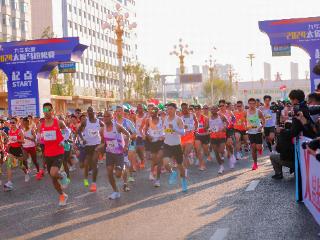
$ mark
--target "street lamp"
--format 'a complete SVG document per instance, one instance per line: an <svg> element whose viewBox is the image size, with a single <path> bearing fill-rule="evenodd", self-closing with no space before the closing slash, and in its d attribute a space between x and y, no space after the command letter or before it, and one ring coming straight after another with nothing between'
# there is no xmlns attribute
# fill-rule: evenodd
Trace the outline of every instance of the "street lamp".
<svg viewBox="0 0 320 240"><path fill-rule="evenodd" d="M211 103L213 106L214 102L214 93L213 89L214 75L216 71L216 60L213 59L213 55L209 55L209 60L204 61L206 62L206 66L208 66L210 77L209 75L211 90ZM213 50L217 50L214 46L213 49Z"/></svg>
<svg viewBox="0 0 320 240"><path fill-rule="evenodd" d="M208 67L209 71L209 75L211 90L211 104L213 105L214 101L213 103L214 96L213 85L214 80L215 66L216 61L212 59L212 55L210 55L210 57L208 61L207 60L205 61ZM208 64L209 62L209 66Z"/></svg>
<svg viewBox="0 0 320 240"><path fill-rule="evenodd" d="M193 53L193 51L188 49L189 48L188 44L183 44L183 41L180 37L178 46L176 45L174 45L174 49L171 53L170 51L170 55L174 55L178 56L180 64L180 74L183 75L185 73L184 60L187 55L192 55Z"/></svg>
<svg viewBox="0 0 320 240"><path fill-rule="evenodd" d="M119 3L117 3L115 7L116 7L116 11L111 14L108 14L108 20L110 22L106 22L102 25L102 29L108 29L115 32L116 38L117 52L119 71L119 87L120 99L120 103L122 106L124 99L124 89L123 68L123 51L122 47L123 43L123 36L125 29L131 30L137 27L137 24L134 22L130 24L129 19L129 13L127 12L123 13L123 9Z"/></svg>
<svg viewBox="0 0 320 240"><path fill-rule="evenodd" d="M251 76L252 80L251 78L252 82L254 80L253 73L253 60L255 57L254 53L249 53L247 57L250 61L251 71Z"/></svg>

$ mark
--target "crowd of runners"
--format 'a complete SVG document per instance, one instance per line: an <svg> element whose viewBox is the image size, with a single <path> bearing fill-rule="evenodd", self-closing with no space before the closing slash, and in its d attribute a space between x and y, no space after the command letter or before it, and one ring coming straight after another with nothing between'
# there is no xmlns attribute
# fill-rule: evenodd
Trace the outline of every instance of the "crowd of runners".
<svg viewBox="0 0 320 240"><path fill-rule="evenodd" d="M38 118L30 116L22 118L12 118L5 120L1 120L0 133L0 185L2 179L4 191L10 191L14 190L13 179L13 174L21 168L25 177L25 183L30 181L31 166L35 167L36 174L35 178L40 181L47 173L51 177L53 185L59 196L59 206L66 205L68 197L65 190L72 180L69 173L78 167L83 170L83 186L92 192L97 192L98 162L106 161L108 179L113 191L108 198L112 200L119 198L121 191L130 192L130 182L135 181L134 176L150 162L150 169L149 180L153 181L153 187L160 187L161 183L160 178L165 174L169 175L168 182L172 185L177 184L179 174L182 191L188 191L188 169L193 165L197 166L200 171L205 171L207 163L215 159L219 165L218 173L223 175L227 163L230 169L234 168L237 161L247 158L251 154L253 162L251 170L258 170L258 155L263 153L263 139L270 152L274 151L275 131L277 116L275 111L271 109L271 96L263 96L264 103L252 98L246 103L239 101L234 104L221 99L218 105L211 106L189 105L183 102L179 107L174 103L169 103L164 106L151 104L146 106L139 104L133 109L128 109L123 106L116 106L112 110L96 113L93 107L89 107L85 113L78 109L72 114L56 115L51 103L44 103L43 108L44 118ZM280 121L284 122L289 119L290 104L287 104L280 114Z"/></svg>

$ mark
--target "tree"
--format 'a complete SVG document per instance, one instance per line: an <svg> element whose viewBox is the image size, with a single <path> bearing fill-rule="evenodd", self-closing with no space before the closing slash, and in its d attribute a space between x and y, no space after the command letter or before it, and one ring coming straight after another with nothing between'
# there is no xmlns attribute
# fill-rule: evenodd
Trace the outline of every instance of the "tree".
<svg viewBox="0 0 320 240"><path fill-rule="evenodd" d="M213 86L213 102L218 102L219 99L222 99L229 100L233 93L233 88L231 84L226 81L219 78L215 78L211 79L210 81L210 79L205 82L203 87L203 91L206 98L211 99L211 89Z"/></svg>

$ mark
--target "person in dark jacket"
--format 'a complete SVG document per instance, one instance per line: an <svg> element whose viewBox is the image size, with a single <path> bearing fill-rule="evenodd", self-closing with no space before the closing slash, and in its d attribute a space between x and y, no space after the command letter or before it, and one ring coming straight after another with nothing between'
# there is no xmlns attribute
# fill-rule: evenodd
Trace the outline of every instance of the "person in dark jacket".
<svg viewBox="0 0 320 240"><path fill-rule="evenodd" d="M277 179L278 180L283 178L282 167L283 166L290 168L290 173L294 173L294 145L292 139L291 131L291 127L292 123L288 120L285 124L285 128L283 129L277 129L278 133L277 143L276 148L277 153L273 153L270 155L270 159L274 169L275 173L276 174L272 176L273 179Z"/></svg>

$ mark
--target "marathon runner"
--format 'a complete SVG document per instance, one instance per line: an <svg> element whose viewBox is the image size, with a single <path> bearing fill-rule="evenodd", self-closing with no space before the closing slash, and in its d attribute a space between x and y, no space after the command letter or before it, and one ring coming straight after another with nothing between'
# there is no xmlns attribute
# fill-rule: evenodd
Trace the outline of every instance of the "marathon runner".
<svg viewBox="0 0 320 240"><path fill-rule="evenodd" d="M89 188L88 174L89 176L89 167L92 172L92 182L90 186L90 192L96 192L97 188L96 183L98 171L97 164L98 158L94 158L94 152L97 147L101 142L101 137L99 133L100 130L104 125L96 116L94 108L90 106L87 110L87 120L82 122L78 132L79 136L83 143L85 147L84 176L84 186Z"/></svg>
<svg viewBox="0 0 320 240"><path fill-rule="evenodd" d="M128 139L129 145L128 152L124 152L124 164L125 164L123 173L122 177L124 182L123 189L125 192L130 191L129 184L128 186L128 181L132 182L135 180L134 179L131 174L132 174L132 171L130 171L132 164L134 160L134 154L135 148L134 141L137 135L136 134L136 130L134 125L132 121L131 121L127 118L124 117L125 113L123 107L121 106L116 106L116 111L114 115L115 119L115 123L117 123L123 127L130 133L131 139ZM133 141L133 145L131 144Z"/></svg>
<svg viewBox="0 0 320 240"><path fill-rule="evenodd" d="M142 124L144 119L146 115L145 116L144 110L142 104L138 104L137 107L137 113L135 119L136 128L137 132L136 147L136 151L139 158L141 162L139 167L140 169L144 169L145 167L145 142L143 138L143 133L141 132L142 128Z"/></svg>
<svg viewBox="0 0 320 240"><path fill-rule="evenodd" d="M220 167L218 173L221 174L224 172L224 159L225 155L226 139L226 131L228 123L227 119L223 115L218 113L220 109L216 106L212 106L211 109L211 116L209 120L210 136L211 140L211 144L216 157L216 159Z"/></svg>
<svg viewBox="0 0 320 240"><path fill-rule="evenodd" d="M68 195L63 192L63 189L67 187L68 183L67 176L65 172L59 172L63 162L64 152L64 139L61 132L60 128L61 122L54 116L53 107L51 103L44 103L43 106L43 111L45 118L41 124L39 129L40 129L41 138L43 139L44 149L44 155L47 167L48 172L52 180L54 187L59 194L59 206L65 206L67 202Z"/></svg>
<svg viewBox="0 0 320 240"><path fill-rule="evenodd" d="M246 146L248 144L247 125L247 120L246 112L244 109L243 102L241 101L237 101L235 111L233 112L235 117L234 129L235 129L236 149L236 159L238 160L242 159L241 147L243 142Z"/></svg>
<svg viewBox="0 0 320 240"><path fill-rule="evenodd" d="M208 131L209 125L209 123L208 118L201 113L201 107L200 105L196 105L194 109L195 109L196 117L198 121L198 128L196 129L195 136L195 148L198 160L199 160L199 170L203 172L206 168L204 157L204 155L210 157L209 147L210 139L210 135ZM203 148L203 154L202 151L201 151Z"/></svg>
<svg viewBox="0 0 320 240"><path fill-rule="evenodd" d="M13 174L12 169L13 168L15 164L14 163L15 159L18 160L19 165L23 171L25 175L25 182L27 182L31 179L28 173L28 166L27 161L24 160L23 156L22 143L24 142L24 138L23 133L17 126L18 122L17 118L14 117L10 119L10 126L8 134L9 139L8 146L8 156L6 159L7 171L7 175L8 181L4 186L4 191L9 191L13 190L12 175Z"/></svg>
<svg viewBox="0 0 320 240"><path fill-rule="evenodd" d="M164 150L163 148L164 156L164 164L166 165L170 160L170 158L174 158L176 160L178 168L180 173L182 190L184 192L186 192L188 188L187 181L185 175L185 171L183 165L183 154L181 144L181 136L185 133L182 119L176 115L176 111L177 107L175 103L170 103L166 105L167 107L167 114L169 114L165 117L164 124L165 129ZM175 184L177 177L177 171L172 171L169 178L169 184Z"/></svg>
<svg viewBox="0 0 320 240"><path fill-rule="evenodd" d="M188 105L187 103L183 103L181 104L182 114L182 119L184 124L185 134L184 136L181 136L181 142L184 155L184 167L186 168L186 172L189 167L193 159L190 159L190 154L194 146L195 136L194 137L194 132L198 127L198 121L195 115L189 111Z"/></svg>
<svg viewBox="0 0 320 240"><path fill-rule="evenodd" d="M27 161L28 157L30 156L34 165L35 166L37 171L37 175L36 176L37 180L41 180L44 174L43 170L40 171L40 168L37 160L36 143L36 127L31 128L30 123L30 118L26 117L23 120L23 127L22 129L24 137L24 143L22 144L23 148L24 157L24 161Z"/></svg>
<svg viewBox="0 0 320 240"><path fill-rule="evenodd" d="M248 100L249 108L247 111L247 126L249 139L251 148L251 152L252 156L254 162L252 166L252 170L256 170L258 168L257 159L257 153L262 150L262 132L261 132L265 121L262 113L256 106L256 101L253 97Z"/></svg>
<svg viewBox="0 0 320 240"><path fill-rule="evenodd" d="M266 94L263 98L264 102L264 106L259 109L262 111L265 121L264 130L264 134L269 151L271 152L276 149L274 149L275 130L276 120L276 113L271 110L270 108L270 104L272 99L271 96L267 95Z"/></svg>
<svg viewBox="0 0 320 240"><path fill-rule="evenodd" d="M224 100L219 100L219 105L220 111L219 109L219 114L223 115L227 119L228 123L226 131L226 135L227 139L226 144L227 156L229 160L229 165L232 169L233 168L236 161L236 159L234 155L234 141L233 143L234 137L234 126L235 118L231 110L230 109L231 104L226 104L228 103Z"/></svg>
<svg viewBox="0 0 320 240"><path fill-rule="evenodd" d="M120 197L120 193L115 180L114 175L114 171L117 178L121 178L123 173L124 167L124 153L128 151L128 141L130 138L130 133L123 127L117 123L113 122L113 115L111 111L104 111L104 125L100 130L101 144L96 149L97 153L102 146L106 153L106 162L108 178L114 192L109 196L109 199L114 200ZM127 136L125 139L123 135Z"/></svg>
<svg viewBox="0 0 320 240"><path fill-rule="evenodd" d="M145 133L146 131L146 138L150 142L151 160L152 160L151 165L151 169L155 169L156 167L157 172L156 177L153 176L153 172L151 170L149 179L155 178L154 179L154 186L156 187L160 187L160 177L162 165L163 148L164 136L164 126L163 121L158 115L158 111L159 111L158 107L154 106L152 112L151 116L146 122Z"/></svg>

